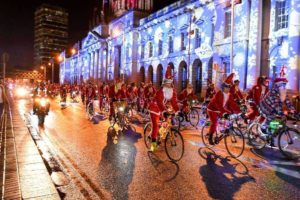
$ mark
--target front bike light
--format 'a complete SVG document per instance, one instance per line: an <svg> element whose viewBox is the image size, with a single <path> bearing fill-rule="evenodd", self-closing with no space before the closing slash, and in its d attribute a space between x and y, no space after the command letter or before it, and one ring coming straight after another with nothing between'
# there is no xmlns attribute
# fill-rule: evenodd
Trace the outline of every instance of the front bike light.
<svg viewBox="0 0 300 200"><path fill-rule="evenodd" d="M47 102L45 98L42 98L40 102L41 106L44 107L46 106Z"/></svg>
<svg viewBox="0 0 300 200"><path fill-rule="evenodd" d="M122 112L124 112L125 108L123 107L119 107L119 111Z"/></svg>

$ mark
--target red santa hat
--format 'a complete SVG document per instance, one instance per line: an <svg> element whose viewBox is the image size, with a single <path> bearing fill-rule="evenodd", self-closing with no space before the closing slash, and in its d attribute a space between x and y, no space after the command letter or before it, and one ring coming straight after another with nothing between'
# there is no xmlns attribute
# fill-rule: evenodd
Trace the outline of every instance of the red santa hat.
<svg viewBox="0 0 300 200"><path fill-rule="evenodd" d="M233 82L234 73L231 73L222 84L223 89L225 87L232 87L230 86L234 83Z"/></svg>
<svg viewBox="0 0 300 200"><path fill-rule="evenodd" d="M165 76L165 79L164 79L162 84L164 85L165 84L172 84L173 82L172 69L170 65L168 65Z"/></svg>

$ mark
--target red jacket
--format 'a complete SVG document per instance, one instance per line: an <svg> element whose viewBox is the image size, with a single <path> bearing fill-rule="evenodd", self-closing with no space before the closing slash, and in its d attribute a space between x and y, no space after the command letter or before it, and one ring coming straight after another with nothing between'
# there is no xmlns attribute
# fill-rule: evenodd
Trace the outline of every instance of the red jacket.
<svg viewBox="0 0 300 200"><path fill-rule="evenodd" d="M89 98L95 98L96 96L96 92L94 87L87 87L86 90L86 97Z"/></svg>
<svg viewBox="0 0 300 200"><path fill-rule="evenodd" d="M211 100L207 107L208 111L220 112L221 116L222 115L225 113L239 113L241 112L239 107L235 101L232 94L229 93L229 97L226 103L225 102L225 106L223 106L224 104L224 95L222 91L218 91L214 97Z"/></svg>
<svg viewBox="0 0 300 200"><path fill-rule="evenodd" d="M212 99L216 93L215 89L211 87L208 87L206 91L206 95L205 98L208 99Z"/></svg>
<svg viewBox="0 0 300 200"><path fill-rule="evenodd" d="M160 112L166 111L167 109L166 104L170 103L175 112L176 112L180 109L179 108L177 100L177 95L175 91L175 89L173 89L173 95L171 99L167 102L165 102L163 91L163 88L159 89L161 90L158 90L155 96L155 100L159 108Z"/></svg>
<svg viewBox="0 0 300 200"><path fill-rule="evenodd" d="M125 90L125 91L121 89L121 90L118 91L116 95L116 98L122 100L123 100L127 99L128 95L127 94L127 90Z"/></svg>
<svg viewBox="0 0 300 200"><path fill-rule="evenodd" d="M195 92L191 92L190 94L187 93L187 89L184 89L181 93L178 98L178 100L182 101L191 100L196 100L197 98L197 96L193 93Z"/></svg>
<svg viewBox="0 0 300 200"><path fill-rule="evenodd" d="M243 96L240 90L238 89L237 91L234 84L232 87L231 85L230 92L233 96L234 100L242 100L243 98Z"/></svg>
<svg viewBox="0 0 300 200"><path fill-rule="evenodd" d="M109 94L108 92L109 96L110 100L111 99L115 98L116 93L115 92L115 86L114 85L110 85L109 88Z"/></svg>
<svg viewBox="0 0 300 200"><path fill-rule="evenodd" d="M147 99L151 99L150 98L155 96L156 92L156 89L152 86L147 86L145 89L145 96ZM152 92L151 93L150 88L152 88Z"/></svg>
<svg viewBox="0 0 300 200"><path fill-rule="evenodd" d="M257 104L255 105L259 105L259 104L263 97L265 97L268 92L269 92L269 88L267 87L266 86L265 92L262 96L262 87L259 83L258 85L253 86L251 90L250 90L248 94L247 99L253 99L253 101Z"/></svg>
<svg viewBox="0 0 300 200"><path fill-rule="evenodd" d="M144 98L145 96L145 89L140 87L139 86L137 93L139 98ZM143 90L142 91L142 89L143 89Z"/></svg>

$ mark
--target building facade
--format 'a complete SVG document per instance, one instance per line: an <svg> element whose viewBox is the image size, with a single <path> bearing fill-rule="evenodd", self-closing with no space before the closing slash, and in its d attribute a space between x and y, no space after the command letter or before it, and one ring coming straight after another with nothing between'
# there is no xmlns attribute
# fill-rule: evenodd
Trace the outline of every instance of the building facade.
<svg viewBox="0 0 300 200"><path fill-rule="evenodd" d="M273 78L277 76L282 66L286 66L286 72L289 80L288 89L299 92L300 83L300 0L250 0L236 1L234 8L234 21L231 20L232 8L229 1L219 0L184 0L178 1L156 12L149 14L154 4L150 1L132 1L138 5L143 2L143 6L150 6L144 10L137 7L131 7L131 9L121 9L125 4L120 0L121 7L116 8L116 18L104 25L100 25L91 30L86 37L77 46L78 54L64 59L60 66L60 82L68 81L78 83L92 78L104 81L111 81L117 78L123 78L128 82L143 82L152 81L158 88L161 84L167 66L171 65L174 71L174 79L175 85L179 91L186 87L188 82L192 83L196 92L201 93L205 89L208 78L219 84L224 75L232 72L236 74L235 79L239 79L243 88L249 88L255 84L258 76L265 75ZM233 36L233 52L232 57L233 63L231 63L231 40Z"/></svg>
<svg viewBox="0 0 300 200"><path fill-rule="evenodd" d="M34 21L35 21L34 28L34 65L36 66L48 64L51 58L58 54L65 49L68 41L68 14L66 10L62 8L55 6L43 4L37 8L35 12L35 16Z"/></svg>

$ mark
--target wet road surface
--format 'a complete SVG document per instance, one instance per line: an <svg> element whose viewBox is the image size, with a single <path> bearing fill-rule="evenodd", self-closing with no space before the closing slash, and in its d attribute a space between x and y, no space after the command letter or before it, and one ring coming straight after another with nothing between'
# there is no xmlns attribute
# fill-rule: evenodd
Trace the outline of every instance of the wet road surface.
<svg viewBox="0 0 300 200"><path fill-rule="evenodd" d="M238 159L229 158L222 142L211 150L203 146L200 136L200 130L188 129L182 132L185 142L185 152L183 158L179 162L175 163L169 161L163 149L159 149L156 153L147 152L143 138L143 124L134 125L136 132L130 130L119 134L115 140L116 132L107 132L110 125L107 119L103 119L100 115L94 123L87 119L82 103L69 104L65 109L60 109L59 100L52 100L50 114L46 117L44 127L38 127L36 116L30 114L32 106L31 100L16 100L15 102L22 116L29 121L56 157L69 181L67 185L59 187L59 191L63 194L64 199L198 199L296 199L300 197L300 161L286 161L276 149L266 148L260 151L254 150L247 146L242 156Z"/></svg>

